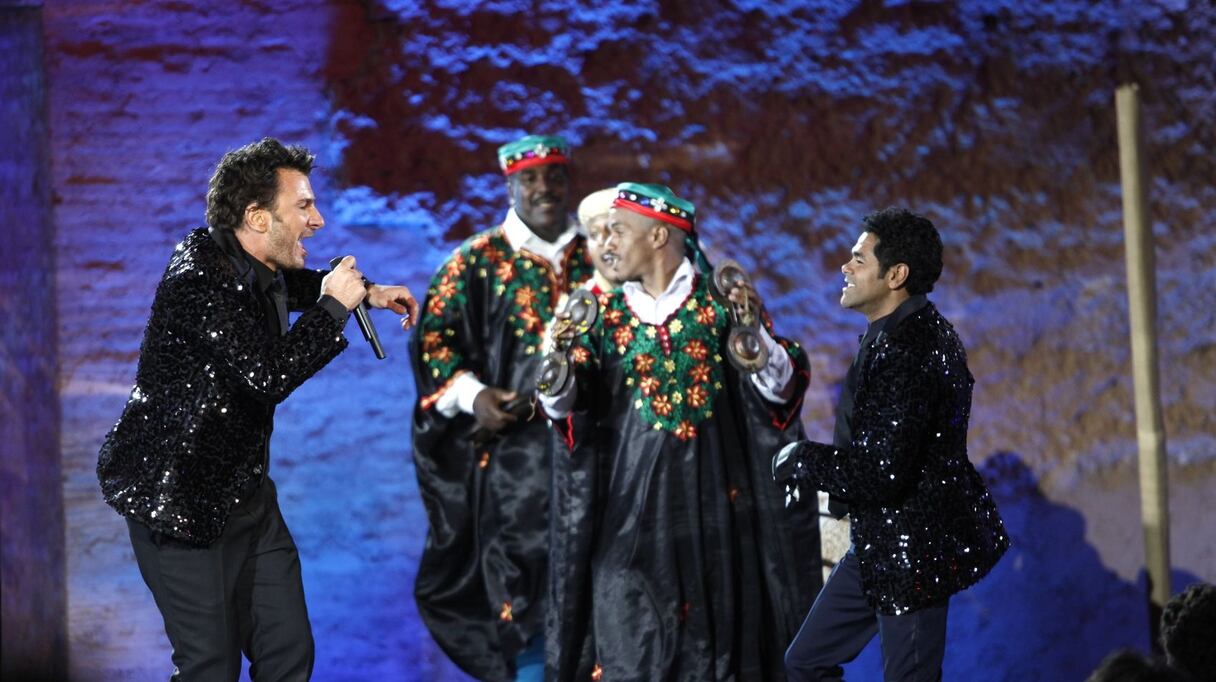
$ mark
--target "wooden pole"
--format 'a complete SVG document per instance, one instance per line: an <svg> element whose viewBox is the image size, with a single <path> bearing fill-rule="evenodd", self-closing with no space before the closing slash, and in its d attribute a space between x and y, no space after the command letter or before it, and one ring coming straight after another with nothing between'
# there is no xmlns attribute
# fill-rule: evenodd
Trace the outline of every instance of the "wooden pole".
<svg viewBox="0 0 1216 682"><path fill-rule="evenodd" d="M1161 610L1170 597L1170 567L1167 457L1159 388L1156 325L1154 248L1145 186L1146 178L1138 84L1126 84L1117 88L1116 98L1128 284L1130 327L1138 450L1140 498L1145 545L1145 559L1149 582L1149 605L1150 631L1154 649L1158 648L1157 633Z"/></svg>

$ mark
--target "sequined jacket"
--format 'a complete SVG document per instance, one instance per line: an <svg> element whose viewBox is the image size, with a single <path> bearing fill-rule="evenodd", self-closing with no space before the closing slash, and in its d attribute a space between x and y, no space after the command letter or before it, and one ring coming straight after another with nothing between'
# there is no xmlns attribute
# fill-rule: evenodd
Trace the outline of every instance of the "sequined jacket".
<svg viewBox="0 0 1216 682"><path fill-rule="evenodd" d="M285 271L288 309L304 312L285 335L274 339L266 335L264 313L254 293L206 229L196 229L177 245L159 284L142 341L136 381L122 414L101 447L97 471L105 500L120 513L157 531L194 544L207 544L219 537L240 489L260 474L263 457L271 431L274 407L345 348L344 323L316 304L323 272L307 270Z"/></svg>
<svg viewBox="0 0 1216 682"><path fill-rule="evenodd" d="M975 583L993 567L1010 544L1003 523L982 479L968 459L966 443L973 382L962 343L950 324L930 302L877 336L859 373L855 396L852 448L837 448L827 444L803 442L795 453L812 486L850 501L851 539L859 562L863 588L871 605L884 613L897 615L934 604Z"/></svg>

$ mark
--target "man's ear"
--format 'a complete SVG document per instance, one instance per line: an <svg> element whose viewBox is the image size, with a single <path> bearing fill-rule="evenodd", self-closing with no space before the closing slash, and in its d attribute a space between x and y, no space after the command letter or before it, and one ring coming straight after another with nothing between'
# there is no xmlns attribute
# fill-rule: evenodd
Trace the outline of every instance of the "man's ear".
<svg viewBox="0 0 1216 682"><path fill-rule="evenodd" d="M903 288L905 285L910 272L908 265L904 263L897 263L889 268L884 278L890 290L897 290Z"/></svg>
<svg viewBox="0 0 1216 682"><path fill-rule="evenodd" d="M512 177L507 175L506 182L506 188L508 196L509 207L513 207L515 203L514 191L513 190Z"/></svg>
<svg viewBox="0 0 1216 682"><path fill-rule="evenodd" d="M670 238L670 228L663 222L656 221L652 228L651 238L652 244L656 250L664 247L668 242Z"/></svg>
<svg viewBox="0 0 1216 682"><path fill-rule="evenodd" d="M254 203L251 203L246 207L244 215L244 225L256 232L263 233L269 229L270 223L270 212Z"/></svg>

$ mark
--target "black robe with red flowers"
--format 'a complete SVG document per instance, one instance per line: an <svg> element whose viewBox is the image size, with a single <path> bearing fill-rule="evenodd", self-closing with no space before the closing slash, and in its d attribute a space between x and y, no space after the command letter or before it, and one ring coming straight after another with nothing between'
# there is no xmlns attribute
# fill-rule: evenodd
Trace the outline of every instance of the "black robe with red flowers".
<svg viewBox="0 0 1216 682"><path fill-rule="evenodd" d="M551 509L549 607L546 625L548 674L558 680L770 680L783 678L782 656L821 586L821 564L816 505L813 498L785 508L783 491L770 479L771 456L802 433L798 414L810 374L806 356L796 344L779 339L795 364L794 397L784 406L771 403L726 359L727 309L711 296L704 277L698 276L688 299L661 326L642 323L629 309L620 289L601 295L601 318L571 351L579 387L574 413L553 424L565 446L555 453Z"/></svg>
<svg viewBox="0 0 1216 682"><path fill-rule="evenodd" d="M436 641L459 667L481 680L511 679L513 658L543 626L547 554L547 516L552 436L540 418L523 419L480 448L469 438L475 423L470 415L442 416L434 406L460 374L471 371L483 384L531 394L541 356L542 333L560 296L590 277L592 269L580 236L565 249L560 276L541 256L512 249L500 227L469 238L440 268L431 282L418 327L411 340L411 356L418 397L413 423L414 464L430 527L416 578L415 596L419 612Z"/></svg>

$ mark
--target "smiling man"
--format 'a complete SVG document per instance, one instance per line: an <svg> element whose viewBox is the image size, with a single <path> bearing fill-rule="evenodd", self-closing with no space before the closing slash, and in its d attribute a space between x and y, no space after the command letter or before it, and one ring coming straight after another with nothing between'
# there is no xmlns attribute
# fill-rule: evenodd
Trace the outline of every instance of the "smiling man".
<svg viewBox="0 0 1216 682"><path fill-rule="evenodd" d="M307 252L302 242L324 226L309 180L313 157L306 149L267 138L224 155L209 183L206 215L209 228L196 229L177 245L157 289L141 347L136 382L121 418L106 438L99 456L98 473L105 500L125 517L139 569L161 613L173 651L174 680L238 680L244 651L253 679L306 680L311 673L314 652L296 547L280 512L274 483L269 477L269 446L275 406L346 347L343 331L349 311L365 299L373 306L407 314L403 328L416 318L417 304L405 286L366 286L351 256L328 273L304 269ZM303 313L289 326L288 311Z"/></svg>
<svg viewBox="0 0 1216 682"><path fill-rule="evenodd" d="M419 611L436 641L463 670L482 680L543 679L544 594L548 546L546 525L551 451L548 429L528 403L542 355L544 329L561 297L593 274L584 239L569 218L569 146L561 137L531 135L499 148L498 156L511 206L501 225L473 236L452 253L433 278L411 348L418 400L415 408L413 438L416 473L431 525L414 588Z"/></svg>
<svg viewBox="0 0 1216 682"><path fill-rule="evenodd" d="M784 658L789 681L841 680L843 664L854 659L876 634L880 637L885 680L933 681L941 679L949 598L984 577L1008 548L1009 539L987 488L968 458L966 444L973 380L962 343L951 325L927 298L942 270L942 242L931 221L903 209L890 208L865 217L865 227L841 269L844 281L839 305L862 314L869 324L840 396L833 444L805 441L789 444L773 457L773 477L788 489L822 490L849 503L851 547L834 569Z"/></svg>

